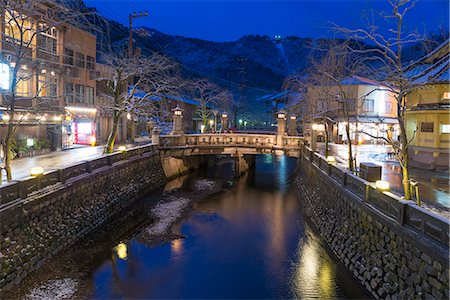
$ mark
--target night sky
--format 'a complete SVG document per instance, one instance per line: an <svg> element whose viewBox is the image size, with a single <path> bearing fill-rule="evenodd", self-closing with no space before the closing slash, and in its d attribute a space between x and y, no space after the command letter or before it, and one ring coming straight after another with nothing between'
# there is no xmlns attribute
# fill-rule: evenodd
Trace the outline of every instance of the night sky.
<svg viewBox="0 0 450 300"><path fill-rule="evenodd" d="M128 26L128 14L134 11L149 11L150 17L135 20L136 26L144 25L161 31L168 34L185 36L217 41L229 41L236 40L246 34L277 35L285 36L294 35L301 37L331 37L335 34L330 30L330 22L334 22L340 25L353 28L364 26L363 16L372 16L371 11L381 11L389 8L386 0L326 1L322 0L278 1L219 1L215 0L201 1L183 0L179 1L147 0L84 0L88 6L95 6L103 14ZM417 29L421 32L437 31L439 27L448 28L449 24L449 0L419 0L406 19L406 25L412 29Z"/></svg>

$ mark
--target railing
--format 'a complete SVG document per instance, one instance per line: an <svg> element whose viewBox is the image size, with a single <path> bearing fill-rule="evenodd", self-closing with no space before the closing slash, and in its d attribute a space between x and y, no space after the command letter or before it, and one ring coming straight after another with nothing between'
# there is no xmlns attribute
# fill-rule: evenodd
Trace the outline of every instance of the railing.
<svg viewBox="0 0 450 300"><path fill-rule="evenodd" d="M357 199L374 207L385 216L394 220L399 224L423 233L427 236L447 246L449 245L449 235L450 221L434 213L416 205L413 201L404 200L397 196L389 192L383 192L376 189L373 183L367 181L353 174L344 168L334 165L329 165L325 157L316 153L306 146L302 146L302 155L301 159L309 162L311 166L326 176L333 179L330 182L350 193ZM328 168L324 167L328 165Z"/></svg>
<svg viewBox="0 0 450 300"><path fill-rule="evenodd" d="M160 136L160 146L163 147L196 146L220 146L218 145L237 146L266 147L271 148L277 146L277 139L276 135L266 134L251 134L231 133L229 134L191 134L180 136L182 135L170 135ZM287 148L295 148L300 149L302 142L302 138L300 137L283 136L282 141L283 141L281 146Z"/></svg>
<svg viewBox="0 0 450 300"><path fill-rule="evenodd" d="M48 171L40 176L33 176L23 179L24 180L13 181L0 187L0 208L18 199L23 199L27 197L32 193L52 185L60 183L62 184L71 179L84 174L91 173L96 170L104 167L111 166L116 163L151 152L153 153L157 150L155 144L149 144L147 145L135 147L123 152L117 152L97 158L72 165L61 169Z"/></svg>

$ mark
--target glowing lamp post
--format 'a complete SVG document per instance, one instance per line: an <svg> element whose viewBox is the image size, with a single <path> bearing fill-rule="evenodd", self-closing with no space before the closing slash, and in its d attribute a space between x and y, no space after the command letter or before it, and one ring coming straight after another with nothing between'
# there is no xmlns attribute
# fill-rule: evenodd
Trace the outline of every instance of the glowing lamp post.
<svg viewBox="0 0 450 300"><path fill-rule="evenodd" d="M277 116L277 122L278 126L277 131L277 144L278 146L282 146L283 138L284 135L286 135L286 113L282 110L276 114Z"/></svg>
<svg viewBox="0 0 450 300"><path fill-rule="evenodd" d="M375 183L376 189L380 191L389 191L390 189L390 187L389 182L382 180L377 180Z"/></svg>
<svg viewBox="0 0 450 300"><path fill-rule="evenodd" d="M312 128L311 135L311 147L312 151L316 151L317 149L317 132L319 129L319 124L315 124L315 123L310 127Z"/></svg>
<svg viewBox="0 0 450 300"><path fill-rule="evenodd" d="M228 131L228 116L226 112L223 112L221 116L222 132L226 131L227 129Z"/></svg>
<svg viewBox="0 0 450 300"><path fill-rule="evenodd" d="M178 106L174 109L173 110L173 129L171 133L173 135L181 135L183 134L182 125L182 115L183 109L182 109Z"/></svg>
<svg viewBox="0 0 450 300"><path fill-rule="evenodd" d="M330 164L335 164L336 162L336 158L333 156L327 156L326 159L327 163Z"/></svg>
<svg viewBox="0 0 450 300"><path fill-rule="evenodd" d="M214 120L210 119L209 122L209 126L211 133L214 129L214 127L213 127L215 123L214 124Z"/></svg>
<svg viewBox="0 0 450 300"><path fill-rule="evenodd" d="M288 130L288 134L291 136L296 136L298 134L296 130L296 126L297 124L296 120L296 116L292 114L291 113L289 120Z"/></svg>
<svg viewBox="0 0 450 300"><path fill-rule="evenodd" d="M44 172L44 169L41 167L32 167L30 171L30 175L35 177L42 176Z"/></svg>

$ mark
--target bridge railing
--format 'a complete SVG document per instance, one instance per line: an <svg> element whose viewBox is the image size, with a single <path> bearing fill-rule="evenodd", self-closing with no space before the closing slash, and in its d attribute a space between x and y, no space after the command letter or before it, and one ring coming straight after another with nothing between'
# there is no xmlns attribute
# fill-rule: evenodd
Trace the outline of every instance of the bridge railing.
<svg viewBox="0 0 450 300"><path fill-rule="evenodd" d="M231 133L229 134L190 134L182 136L180 135L168 135L160 137L160 146L163 147L192 146L201 146L228 145L233 146L237 145L257 147L272 147L279 146L291 148L300 148L302 144L302 138L300 137L284 136L282 140L282 145L277 145L277 140L276 135L266 134L251 134Z"/></svg>

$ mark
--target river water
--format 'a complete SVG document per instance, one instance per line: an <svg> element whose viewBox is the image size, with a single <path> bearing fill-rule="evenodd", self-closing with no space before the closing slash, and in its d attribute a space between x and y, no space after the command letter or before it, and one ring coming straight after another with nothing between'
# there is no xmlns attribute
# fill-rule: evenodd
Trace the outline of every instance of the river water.
<svg viewBox="0 0 450 300"><path fill-rule="evenodd" d="M231 163L224 163L171 182L166 186L164 191L157 191L145 196L130 209L102 228L52 260L23 282L9 297L34 299L93 298L97 299L166 298L298 298L306 299L363 298L370 297L326 248L320 238L304 219L301 204L291 183L296 161L290 158L261 155L256 158L256 172L248 174L237 181L233 180ZM179 237L161 242L151 234L174 221L177 211L185 211L184 217L177 220L172 230ZM161 201L171 204L162 209L170 208L174 215L161 213L155 217L154 204ZM204 197L210 190L221 191Z"/></svg>

